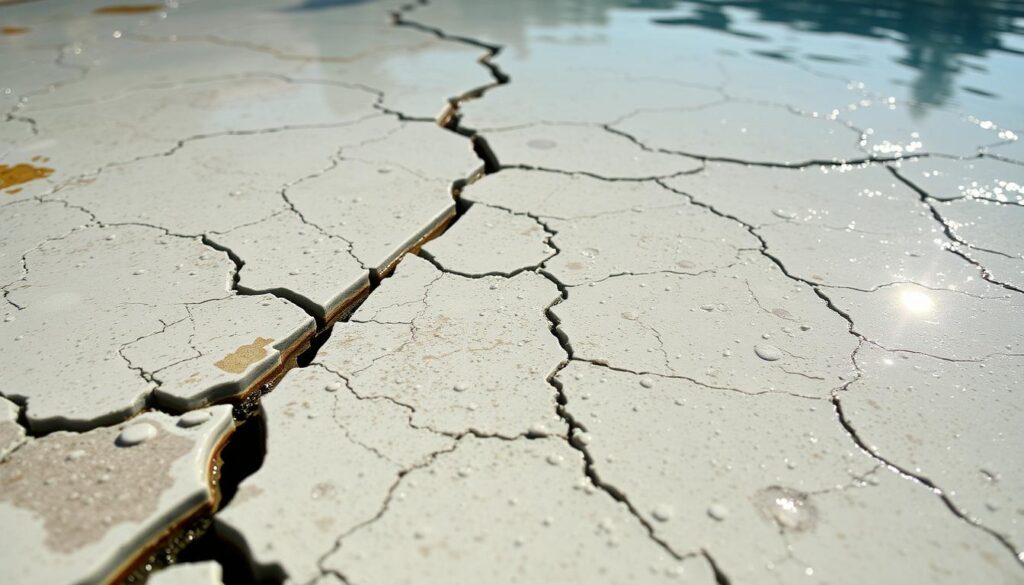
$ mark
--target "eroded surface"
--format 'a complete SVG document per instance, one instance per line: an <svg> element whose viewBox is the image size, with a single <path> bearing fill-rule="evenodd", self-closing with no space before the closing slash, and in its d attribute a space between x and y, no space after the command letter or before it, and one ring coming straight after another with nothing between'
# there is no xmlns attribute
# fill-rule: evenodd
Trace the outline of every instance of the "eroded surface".
<svg viewBox="0 0 1024 585"><path fill-rule="evenodd" d="M968 8L900 1L885 10L843 2L809 8L776 2L532 3L433 0L423 3L275 0L138 4L39 1L0 7L0 316L0 473L1 557L16 582L93 582L152 573L153 582L426 583L610 582L785 583L1019 583L1024 581L1020 457L1024 368L1024 244L1020 8L981 1ZM224 452L224 499L219 499L217 446L237 424Z"/></svg>
<svg viewBox="0 0 1024 585"><path fill-rule="evenodd" d="M162 536L166 526L214 505L212 464L216 449L234 427L229 406L220 406L176 418L159 413L145 413L119 426L78 433L61 431L27 442L0 463L0 483L4 487L0 502L0 513L6 526L19 526L18 534L6 534L1 551L7 576L16 582L103 582L116 576L131 559L127 554Z"/></svg>

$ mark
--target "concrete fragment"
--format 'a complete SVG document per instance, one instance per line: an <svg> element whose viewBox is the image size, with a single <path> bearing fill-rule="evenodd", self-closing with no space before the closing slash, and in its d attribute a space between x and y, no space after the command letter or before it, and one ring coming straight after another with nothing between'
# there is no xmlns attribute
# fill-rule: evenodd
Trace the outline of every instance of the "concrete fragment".
<svg viewBox="0 0 1024 585"><path fill-rule="evenodd" d="M333 170L292 186L286 194L297 210L326 231L352 242L352 253L365 266L383 274L389 272L402 255L440 232L455 215L455 201L451 191L454 182L474 176L482 165L466 139L428 123L402 123L385 118L368 121L360 126L359 134L349 139L341 149L341 161Z"/></svg>
<svg viewBox="0 0 1024 585"><path fill-rule="evenodd" d="M369 287L369 272L350 252L351 243L305 223L296 213L282 212L262 221L247 225L210 238L219 245L231 250L240 259L249 259L239 274L239 285L250 291L271 291L287 295L302 307L322 320L329 321L341 313L365 294Z"/></svg>
<svg viewBox="0 0 1024 585"><path fill-rule="evenodd" d="M0 463L0 518L5 526L18 526L17 535L9 532L1 538L0 555L7 576L15 582L105 582L123 574L166 535L169 527L180 525L215 504L215 478L211 471L217 451L234 427L229 406L217 406L205 424L184 428L177 418L160 413L145 413L118 427L100 428L80 434L62 431L31 440ZM118 446L117 437L132 425L146 425L156 430L152 438L131 446Z"/></svg>
<svg viewBox="0 0 1024 585"><path fill-rule="evenodd" d="M504 210L483 205L475 205L462 215L458 223L445 233L444 237L432 241L423 246L423 251L446 269L462 274L475 275L494 274L508 276L526 269L539 265L555 255L556 250L547 243L549 235L538 221L525 215L515 215Z"/></svg>
<svg viewBox="0 0 1024 585"><path fill-rule="evenodd" d="M288 301L268 295L253 296L232 296L188 307L188 319L180 320L158 333L125 345L120 353L134 367L139 368L160 385L153 390L158 402L174 410L183 411L226 399L245 395L276 375L302 350L315 331L315 321Z"/></svg>
<svg viewBox="0 0 1024 585"><path fill-rule="evenodd" d="M17 405L3 398L0 398L0 461L25 441L25 429L18 423L19 409Z"/></svg>
<svg viewBox="0 0 1024 585"><path fill-rule="evenodd" d="M150 576L147 582L151 585L222 585L222 567L215 561L206 561L193 563L180 563L164 568Z"/></svg>
<svg viewBox="0 0 1024 585"><path fill-rule="evenodd" d="M542 424L556 432L555 391L545 380L565 356L550 330L543 310L558 298L558 290L549 280L528 271L507 279L499 277L469 278L441 273L425 260L407 255L392 278L387 279L347 322L337 325L332 336L318 354L317 361L347 378L356 394L364 398L385 397L413 408L412 422L417 426L455 434L471 431L512 437L527 433L533 425Z"/></svg>
<svg viewBox="0 0 1024 585"><path fill-rule="evenodd" d="M28 252L25 262L29 273L7 294L10 301L24 309L0 323L0 368L7 372L0 393L25 405L27 421L33 430L46 431L62 428L86 429L122 420L139 411L157 383L147 373L210 351L201 368L184 375L175 393L201 404L225 396L227 387L244 392L248 383L270 374L281 357L271 350L255 367L220 369L215 364L261 335L284 348L296 348L299 338L312 334L313 320L298 308L271 297L235 297L230 289L233 267L226 255L203 245L198 239L169 236L143 225L80 229ZM152 336L158 337L170 330L170 337L142 342L130 360L121 350ZM217 301L220 307L234 307L239 313L218 313L204 302ZM179 363L175 372L195 367L198 363ZM201 315L193 335L191 328L193 315ZM236 331L223 330L229 324L244 325Z"/></svg>
<svg viewBox="0 0 1024 585"><path fill-rule="evenodd" d="M592 487L582 474L583 458L563 441L552 438L509 442L468 437L461 439L452 452L438 455L429 467L411 471L403 477L382 509L379 517L342 538L338 549L324 560L325 567L340 572L349 582L444 583L478 583L569 582L650 583L673 582L681 576L696 582L713 583L709 568L701 559L678 560L665 553L649 537L625 506Z"/></svg>
<svg viewBox="0 0 1024 585"><path fill-rule="evenodd" d="M390 488L405 470L421 463L433 452L450 448L452 441L447 437L408 426L409 410L386 399L361 399L346 388L343 378L316 366L291 371L273 392L261 400L267 427L267 455L259 471L242 482L234 499L217 516L216 529L248 550L261 573L267 572L272 564L281 567L293 582L307 582L319 573L318 559L331 549L337 536L371 520L389 495Z"/></svg>

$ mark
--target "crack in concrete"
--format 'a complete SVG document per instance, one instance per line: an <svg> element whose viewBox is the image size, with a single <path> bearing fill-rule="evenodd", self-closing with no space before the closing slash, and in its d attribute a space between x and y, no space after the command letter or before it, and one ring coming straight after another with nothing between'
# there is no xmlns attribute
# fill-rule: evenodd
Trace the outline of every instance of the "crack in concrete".
<svg viewBox="0 0 1024 585"><path fill-rule="evenodd" d="M980 520L960 509L946 492L923 474L914 472L883 457L872 447L860 437L853 425L844 413L840 396L835 392L831 399L838 421L859 449L889 470L904 478L915 482L927 488L938 497L952 514L969 525L991 536L1010 552L1020 565L1024 566L1024 555L1018 553L1008 538L1002 534L982 524ZM848 388L852 381L844 386L844 390Z"/></svg>
<svg viewBox="0 0 1024 585"><path fill-rule="evenodd" d="M890 166L886 166L892 175L919 195L920 201L927 206L933 219L941 225L944 235L951 241L951 245L944 249L959 257L977 269L983 279L990 283L1016 293L1024 294L1024 290L1013 285L999 280L994 277L989 269L966 253L960 250L958 246L990 253L1012 259L1017 258L1005 253L976 246L965 241L957 235L954 229L937 208L932 197L923 189L904 176L899 170Z"/></svg>

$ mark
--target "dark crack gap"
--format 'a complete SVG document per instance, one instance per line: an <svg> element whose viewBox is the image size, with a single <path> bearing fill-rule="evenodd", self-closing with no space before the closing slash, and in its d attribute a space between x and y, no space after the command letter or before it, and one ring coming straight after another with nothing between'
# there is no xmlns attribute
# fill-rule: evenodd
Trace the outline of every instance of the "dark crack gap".
<svg viewBox="0 0 1024 585"><path fill-rule="evenodd" d="M894 463L878 454L876 450L870 446L861 438L844 411L841 400L835 393L831 399L838 421L861 451L884 466L889 470L907 479L923 485L938 497L952 514L968 524L986 533L995 539L1010 552L1019 565L1024 565L1024 559L1018 553L1013 545L1006 536L982 524L975 518L960 509L952 500L947 493L926 476L913 472L906 468Z"/></svg>

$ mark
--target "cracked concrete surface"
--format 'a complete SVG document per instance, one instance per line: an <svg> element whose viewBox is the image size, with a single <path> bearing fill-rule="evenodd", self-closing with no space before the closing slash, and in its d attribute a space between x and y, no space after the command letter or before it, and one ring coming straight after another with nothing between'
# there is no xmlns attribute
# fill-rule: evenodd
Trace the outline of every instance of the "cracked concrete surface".
<svg viewBox="0 0 1024 585"><path fill-rule="evenodd" d="M0 581L16 583L529 583L908 583L1024 583L1020 457L1024 344L1021 116L1020 8L982 1L966 11L906 0L891 6L898 19L850 3L780 9L780 2L539 2L265 0L121 5L38 0L0 7L0 369L0 517Z"/></svg>

